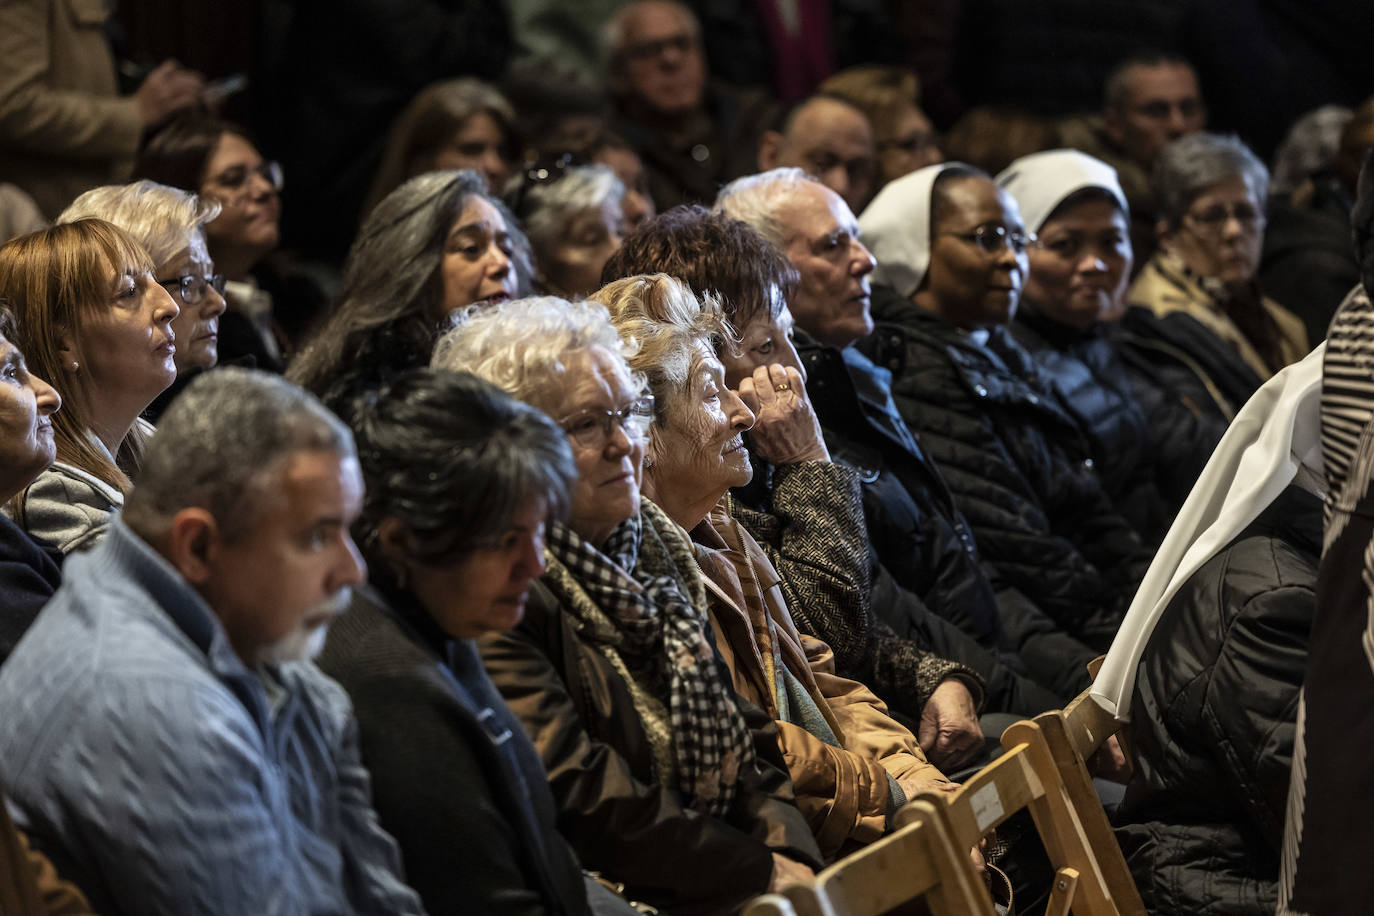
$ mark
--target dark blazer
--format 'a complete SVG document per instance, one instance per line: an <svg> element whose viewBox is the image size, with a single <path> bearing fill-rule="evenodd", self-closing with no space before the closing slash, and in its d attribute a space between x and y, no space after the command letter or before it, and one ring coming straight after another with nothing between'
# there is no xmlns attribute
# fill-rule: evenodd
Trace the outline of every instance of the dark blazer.
<svg viewBox="0 0 1374 916"><path fill-rule="evenodd" d="M42 546L6 516L0 514L0 665L4 662L61 582L60 554Z"/></svg>
<svg viewBox="0 0 1374 916"><path fill-rule="evenodd" d="M400 843L407 879L432 914L476 912L506 916L584 916L588 910L580 866L555 826L557 812L537 752L488 679L471 641L447 639L424 613L398 596L390 603L375 589L359 589L349 610L333 624L318 665L343 685L352 699L359 724L362 759L372 776L373 801L383 826Z"/></svg>

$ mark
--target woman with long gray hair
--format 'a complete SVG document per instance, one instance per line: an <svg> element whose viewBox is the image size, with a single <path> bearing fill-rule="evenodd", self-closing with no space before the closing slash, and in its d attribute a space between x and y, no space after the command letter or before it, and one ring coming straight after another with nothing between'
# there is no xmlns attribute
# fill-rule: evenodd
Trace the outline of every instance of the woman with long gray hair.
<svg viewBox="0 0 1374 916"><path fill-rule="evenodd" d="M476 172L466 171L431 172L407 181L381 201L365 221L349 253L339 296L330 316L288 368L288 377L332 403L354 391L373 387L397 372L426 364L438 336L451 312L479 301L496 302L511 299L525 291L530 270L528 244L505 206L485 191L485 182Z"/></svg>

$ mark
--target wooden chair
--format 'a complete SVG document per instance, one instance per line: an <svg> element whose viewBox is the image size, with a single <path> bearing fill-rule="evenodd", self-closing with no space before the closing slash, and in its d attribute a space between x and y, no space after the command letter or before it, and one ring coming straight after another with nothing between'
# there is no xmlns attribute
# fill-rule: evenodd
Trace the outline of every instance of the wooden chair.
<svg viewBox="0 0 1374 916"><path fill-rule="evenodd" d="M1109 894L1121 916L1145 916L1146 911L1092 781L1086 761L1122 728L1119 722L1084 691L1061 711L1053 710L1036 716L1033 720L1049 752L1061 783L1099 864ZM1003 733L1002 742L1004 748L1013 747L1025 738L1019 727L1027 723L1016 723ZM1088 666L1095 678L1102 661L1101 657ZM1130 761L1129 746L1121 733L1118 738Z"/></svg>
<svg viewBox="0 0 1374 916"><path fill-rule="evenodd" d="M1059 769L1039 723L1027 720L1012 725L1002 737L1008 749L1001 757L966 781L954 795L925 793L897 815L900 823L907 817L939 817L944 823L954 849L968 849L1020 809L1029 809L1050 862L1056 870L1046 913L1062 916L1072 911L1077 916L1122 916L1125 912L1100 864L1094 846L1059 775ZM1113 838L1108 853L1122 858Z"/></svg>
<svg viewBox="0 0 1374 916"><path fill-rule="evenodd" d="M876 916L923 898L932 916L994 916L993 904L969 857L969 847L955 848L938 814L929 809L909 813L904 826L821 871L812 882L787 888L782 895L769 894L755 899L744 909L744 916Z"/></svg>

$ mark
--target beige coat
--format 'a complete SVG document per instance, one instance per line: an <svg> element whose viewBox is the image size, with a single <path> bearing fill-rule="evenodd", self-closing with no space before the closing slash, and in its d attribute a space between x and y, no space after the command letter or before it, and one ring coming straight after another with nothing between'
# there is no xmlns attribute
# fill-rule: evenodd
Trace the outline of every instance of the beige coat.
<svg viewBox="0 0 1374 916"><path fill-rule="evenodd" d="M725 499L691 532L708 589L708 605L718 649L731 672L736 693L778 718L777 665L784 665L810 695L841 745L833 747L794 723L778 721L779 741L794 784L798 805L812 829L823 854L831 859L883 835L890 796L889 774L910 798L922 791L954 788L934 765L928 763L914 735L887 713L886 706L863 684L835 675L833 653L824 642L798 633L782 594L779 576L756 541L727 513Z"/></svg>
<svg viewBox="0 0 1374 916"><path fill-rule="evenodd" d="M108 14L108 0L5 0L0 5L0 176L25 190L48 218L55 218L75 196L90 187L127 180L140 139L141 123L134 97L118 97L113 56L103 30Z"/></svg>
<svg viewBox="0 0 1374 916"><path fill-rule="evenodd" d="M1128 293L1129 304L1147 307L1161 318L1176 310L1184 312L1229 344L1262 380L1268 380L1280 367L1270 367L1223 309L1221 303L1177 257L1161 251L1153 257L1132 284ZM1286 365L1302 360L1310 352L1305 329L1301 320L1272 299L1262 296L1262 306L1277 329L1280 355Z"/></svg>

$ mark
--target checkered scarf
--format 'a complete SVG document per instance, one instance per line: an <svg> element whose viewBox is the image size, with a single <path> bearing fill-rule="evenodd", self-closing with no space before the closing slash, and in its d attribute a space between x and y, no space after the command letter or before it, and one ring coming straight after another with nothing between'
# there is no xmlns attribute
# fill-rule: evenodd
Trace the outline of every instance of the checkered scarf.
<svg viewBox="0 0 1374 916"><path fill-rule="evenodd" d="M705 632L706 616L688 601L674 578L637 568L642 528L637 514L616 528L600 552L562 525L552 527L546 545L614 624L614 634L598 634L593 627L584 632L592 639L605 641L624 656L630 670L646 671L655 683L667 684L669 717L679 784L688 806L719 816L729 808L734 796L740 767L754 757L751 736L735 701L731 686L724 680Z"/></svg>

